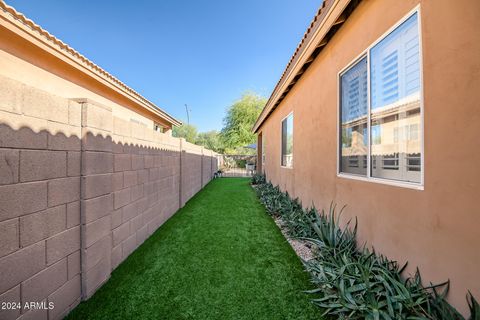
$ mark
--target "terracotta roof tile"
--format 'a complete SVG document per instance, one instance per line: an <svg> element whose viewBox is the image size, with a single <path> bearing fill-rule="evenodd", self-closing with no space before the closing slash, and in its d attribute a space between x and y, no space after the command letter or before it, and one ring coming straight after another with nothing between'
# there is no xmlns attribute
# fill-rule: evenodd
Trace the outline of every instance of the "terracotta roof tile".
<svg viewBox="0 0 480 320"><path fill-rule="evenodd" d="M278 82L275 88L272 93L276 91L277 88L284 78L292 64L300 53L306 40L312 33L313 29L317 27L323 19L327 10L326 11L327 3L329 8L333 1L334 0L323 0L322 4L311 22L309 27L304 34L300 42L296 48Z"/></svg>
<svg viewBox="0 0 480 320"><path fill-rule="evenodd" d="M7 15L12 19L19 22L25 26L59 50L66 54L71 58L82 65L108 81L114 84L125 92L133 96L150 107L156 109L169 120L178 125L180 122L161 109L153 103L128 86L117 78L109 73L68 45L50 33L18 11L14 8L8 5L2 0L0 0L0 13L3 13Z"/></svg>
<svg viewBox="0 0 480 320"><path fill-rule="evenodd" d="M284 81L287 75L293 67L296 61L304 50L306 45L317 29L321 24L327 13L333 4L337 0L323 0L323 1L299 43L296 48L293 54L287 64L281 76L271 94L269 98L265 107L257 120L257 122L262 118L272 99L275 94ZM256 127L257 123L253 126ZM263 118L262 122L265 120Z"/></svg>

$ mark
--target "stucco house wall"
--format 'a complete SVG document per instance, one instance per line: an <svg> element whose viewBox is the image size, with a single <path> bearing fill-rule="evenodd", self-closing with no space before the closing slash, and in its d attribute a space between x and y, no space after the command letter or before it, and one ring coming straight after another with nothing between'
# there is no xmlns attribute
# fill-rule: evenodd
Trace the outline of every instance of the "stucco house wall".
<svg viewBox="0 0 480 320"><path fill-rule="evenodd" d="M478 105L480 98L480 44L478 32L480 28L480 1L428 1L408 0L400 1L368 0L359 4L274 111L258 129L259 158L264 147L266 160L262 169L271 181L301 200L305 207L314 204L318 208L327 208L332 201L341 206L347 205L344 218L359 217L359 243L371 244L378 252L401 262L409 261L409 273L418 266L426 283L452 280L448 299L464 313L467 309L465 295L469 289L478 299L480 295L480 251L478 247L480 240L480 212L478 206L478 196L480 192L480 153L477 136L480 120ZM421 42L423 56L424 166L424 190L337 177L338 149L338 121L339 72L350 64L368 47L416 7L420 4ZM291 112L294 116L293 149L293 168L280 167L281 137L281 120ZM262 147L262 135L266 142Z"/></svg>

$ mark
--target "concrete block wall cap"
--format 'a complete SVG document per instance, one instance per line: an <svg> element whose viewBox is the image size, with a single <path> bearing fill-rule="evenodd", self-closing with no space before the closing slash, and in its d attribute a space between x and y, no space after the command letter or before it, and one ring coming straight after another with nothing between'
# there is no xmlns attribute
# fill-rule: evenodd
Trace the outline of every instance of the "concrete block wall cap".
<svg viewBox="0 0 480 320"><path fill-rule="evenodd" d="M68 103L69 123L71 125L77 126L81 126L81 119L82 113L81 104L71 100L69 100Z"/></svg>
<svg viewBox="0 0 480 320"><path fill-rule="evenodd" d="M115 116L113 116L113 131L115 135L118 135L118 137L114 137L114 141L121 140L123 135L123 137L131 137L131 122Z"/></svg>
<svg viewBox="0 0 480 320"><path fill-rule="evenodd" d="M87 128L86 126L82 128L82 137L85 138L85 137L90 138L97 138L108 139L112 142L112 135L110 131L105 130L98 128L88 126Z"/></svg>
<svg viewBox="0 0 480 320"><path fill-rule="evenodd" d="M42 90L27 86L23 86L23 90L21 92L22 99L21 108L24 115L68 124L68 104L68 100L59 96L50 94ZM48 105L48 108L38 107L43 105Z"/></svg>
<svg viewBox="0 0 480 320"><path fill-rule="evenodd" d="M109 110L94 104L84 103L82 106L82 127L86 127L108 132L110 136L113 128L113 119L111 110Z"/></svg>
<svg viewBox="0 0 480 320"><path fill-rule="evenodd" d="M153 150L175 151L179 152L180 148L179 138L172 138L159 132L160 136L161 135L169 139L152 141L150 140L140 140L124 136L116 135L112 135L112 140L116 145L129 146L135 146L143 148L147 148ZM121 153L115 152L117 154ZM171 139L175 140L167 140Z"/></svg>
<svg viewBox="0 0 480 320"><path fill-rule="evenodd" d="M82 104L88 103L86 104L91 104L109 111L112 111L112 108L108 106L98 102L92 99L88 98L72 98L69 100Z"/></svg>
<svg viewBox="0 0 480 320"><path fill-rule="evenodd" d="M189 152L199 155L202 155L203 151L203 146L196 145L186 141L184 142L182 142L182 149Z"/></svg>
<svg viewBox="0 0 480 320"><path fill-rule="evenodd" d="M37 41L46 47L55 52L57 57L70 63L74 63L79 70L86 74L92 74L106 82L117 91L131 100L168 121L174 125L180 126L182 122L176 119L118 79L91 61L74 49L45 30L12 7L7 5L3 0L0 0L0 24L4 25L8 23L8 28L14 30L28 41L32 42Z"/></svg>

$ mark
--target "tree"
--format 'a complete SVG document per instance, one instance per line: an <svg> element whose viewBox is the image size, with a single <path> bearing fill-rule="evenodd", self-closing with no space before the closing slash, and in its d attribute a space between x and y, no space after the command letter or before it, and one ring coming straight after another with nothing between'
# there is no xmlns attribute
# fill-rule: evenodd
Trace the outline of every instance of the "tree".
<svg viewBox="0 0 480 320"><path fill-rule="evenodd" d="M175 137L181 138L185 138L186 140L187 141L191 143L195 143L197 138L197 129L195 126L188 124L184 124L182 125L177 127L177 126L173 127L173 130L172 135Z"/></svg>
<svg viewBox="0 0 480 320"><path fill-rule="evenodd" d="M215 130L204 132L198 134L195 144L204 146L204 147L214 151L217 152L223 152L223 148L219 132Z"/></svg>
<svg viewBox="0 0 480 320"><path fill-rule="evenodd" d="M227 114L223 120L224 126L221 132L222 143L226 149L234 150L255 142L257 137L252 132L252 128L261 111L266 103L266 99L254 93L244 93L240 99L227 109Z"/></svg>

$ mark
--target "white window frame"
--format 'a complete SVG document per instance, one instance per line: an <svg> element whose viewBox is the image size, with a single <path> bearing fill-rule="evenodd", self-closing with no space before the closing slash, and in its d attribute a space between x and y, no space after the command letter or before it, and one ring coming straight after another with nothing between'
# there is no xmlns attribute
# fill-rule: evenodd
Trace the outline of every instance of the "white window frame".
<svg viewBox="0 0 480 320"><path fill-rule="evenodd" d="M261 154L261 158L262 170L264 170L264 168L266 160L265 140L265 133L263 130L261 133L261 148L262 146Z"/></svg>
<svg viewBox="0 0 480 320"><path fill-rule="evenodd" d="M294 144L295 135L293 131L293 130L295 127L294 123L293 125L292 132L293 136L292 145L293 143L292 150L292 165L290 166L286 166L282 165L283 156L282 151L282 141L283 137L282 128L283 121L289 117L291 115L293 116L293 111L291 111L291 112L281 119L280 124L280 167L282 168L289 169L293 169L294 167L295 161L293 161L294 153L294 148L295 142ZM294 116L293 119L292 123L293 123L295 118Z"/></svg>
<svg viewBox="0 0 480 320"><path fill-rule="evenodd" d="M337 116L336 120L337 124L337 177L357 180L408 188L418 190L424 190L424 157L425 153L424 146L424 93L423 70L423 44L422 35L421 12L420 5L417 5L414 9L409 12L387 31L371 44L359 55L337 74ZM371 81L370 74L370 52L372 48L383 40L391 33L416 13L417 14L419 39L419 57L420 79L420 127L421 133L419 137L421 140L421 179L420 183L401 181L371 176L371 109L370 86ZM340 123L341 107L341 76L353 67L364 57L367 57L367 130L368 134L367 163L367 175L365 176L342 172L340 170L340 159L341 155L340 140L340 135L341 127Z"/></svg>
<svg viewBox="0 0 480 320"><path fill-rule="evenodd" d="M165 128L163 126L156 122L154 122L153 131L161 133L164 133ZM158 127L161 130L157 130Z"/></svg>

